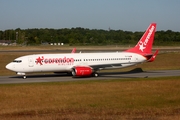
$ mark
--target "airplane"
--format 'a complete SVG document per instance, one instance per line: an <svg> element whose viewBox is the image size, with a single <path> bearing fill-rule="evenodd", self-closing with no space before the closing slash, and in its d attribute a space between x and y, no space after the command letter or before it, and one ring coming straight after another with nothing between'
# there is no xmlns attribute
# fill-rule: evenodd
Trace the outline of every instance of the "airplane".
<svg viewBox="0 0 180 120"><path fill-rule="evenodd" d="M74 48L71 53L61 54L40 54L28 55L17 58L8 64L6 66L7 69L13 71L17 73L17 75L22 75L25 80L26 76L26 73L37 72L50 72L59 73L63 72L70 73L75 77L85 77L90 76L98 77L99 75L97 71L99 71L105 69L117 69L127 67L146 62L153 62L158 54L158 50L155 51L155 53L152 53L152 47L154 39L154 37L156 29L156 23L151 23L139 41L134 47L124 51L120 52L114 52L92 53L75 53L76 49Z"/></svg>

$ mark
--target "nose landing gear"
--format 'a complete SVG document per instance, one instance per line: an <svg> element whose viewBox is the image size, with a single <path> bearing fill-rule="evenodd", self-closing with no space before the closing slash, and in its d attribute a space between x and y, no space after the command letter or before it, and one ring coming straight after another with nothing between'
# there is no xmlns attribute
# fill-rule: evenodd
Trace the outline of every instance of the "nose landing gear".
<svg viewBox="0 0 180 120"><path fill-rule="evenodd" d="M26 79L26 75L25 76L24 74L23 79Z"/></svg>
<svg viewBox="0 0 180 120"><path fill-rule="evenodd" d="M25 73L18 72L15 74L19 75L23 75L23 79L26 79L26 77Z"/></svg>

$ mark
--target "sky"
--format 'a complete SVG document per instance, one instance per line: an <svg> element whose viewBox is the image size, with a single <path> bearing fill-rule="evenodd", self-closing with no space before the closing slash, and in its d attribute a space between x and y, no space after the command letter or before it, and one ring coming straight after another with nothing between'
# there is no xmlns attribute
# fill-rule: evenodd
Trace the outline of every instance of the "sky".
<svg viewBox="0 0 180 120"><path fill-rule="evenodd" d="M38 28L52 28L56 29L67 28L74 28L79 27L93 29L101 29L108 30L109 28L114 30L135 31L145 31L151 22L157 22L157 30L167 30L180 31L180 0L0 0L0 30L14 29L19 28L23 29Z"/></svg>

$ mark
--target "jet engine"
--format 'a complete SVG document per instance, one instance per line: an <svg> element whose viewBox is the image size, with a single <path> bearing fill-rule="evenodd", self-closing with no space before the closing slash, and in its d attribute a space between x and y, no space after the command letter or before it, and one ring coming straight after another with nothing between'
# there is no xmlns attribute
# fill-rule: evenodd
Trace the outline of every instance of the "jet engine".
<svg viewBox="0 0 180 120"><path fill-rule="evenodd" d="M72 75L75 76L83 77L84 76L91 76L94 71L93 70L91 67L81 66L75 66L77 67L73 67L72 70Z"/></svg>

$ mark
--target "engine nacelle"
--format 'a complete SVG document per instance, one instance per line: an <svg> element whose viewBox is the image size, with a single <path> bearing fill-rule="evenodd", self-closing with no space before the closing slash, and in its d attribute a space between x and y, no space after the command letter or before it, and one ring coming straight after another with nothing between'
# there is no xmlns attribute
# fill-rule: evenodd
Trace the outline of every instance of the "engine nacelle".
<svg viewBox="0 0 180 120"><path fill-rule="evenodd" d="M72 70L72 75L74 76L78 76L80 77L83 76L81 77L86 76L91 76L93 72L93 69L91 67L79 66L75 66L77 67L73 67Z"/></svg>

